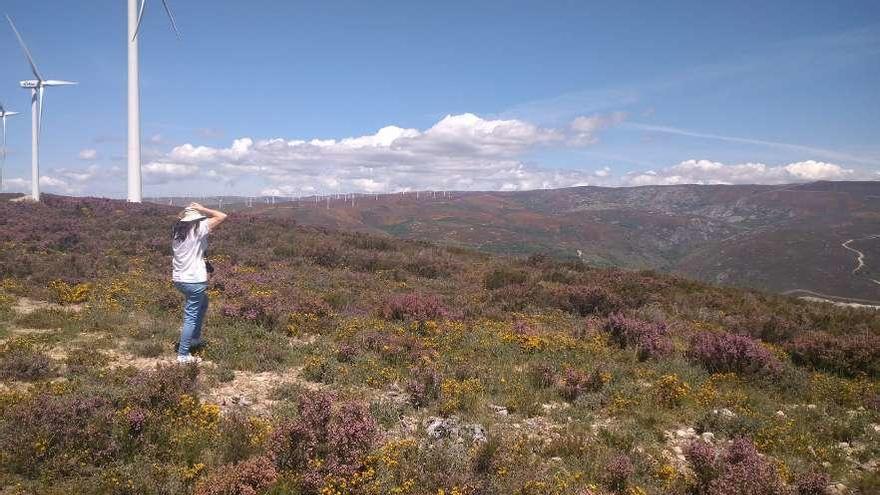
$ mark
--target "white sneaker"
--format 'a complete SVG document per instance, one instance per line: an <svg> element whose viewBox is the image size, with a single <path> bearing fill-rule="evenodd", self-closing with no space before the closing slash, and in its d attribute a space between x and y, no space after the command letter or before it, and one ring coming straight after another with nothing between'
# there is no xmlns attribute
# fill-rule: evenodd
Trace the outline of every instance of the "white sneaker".
<svg viewBox="0 0 880 495"><path fill-rule="evenodd" d="M177 360L178 364L197 364L202 362L202 358L195 356L191 355L183 355L185 356L178 355Z"/></svg>

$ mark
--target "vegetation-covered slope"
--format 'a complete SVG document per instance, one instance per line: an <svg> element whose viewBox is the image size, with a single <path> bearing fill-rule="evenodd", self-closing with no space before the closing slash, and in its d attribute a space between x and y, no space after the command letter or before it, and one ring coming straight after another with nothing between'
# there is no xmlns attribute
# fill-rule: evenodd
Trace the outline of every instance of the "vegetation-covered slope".
<svg viewBox="0 0 880 495"><path fill-rule="evenodd" d="M880 313L818 305L771 294L715 287L657 273L601 269L539 256L506 258L425 243L297 226L292 214L235 213L211 238L211 259L216 267L201 366L171 364L179 322L180 297L170 285L169 234L176 210L158 206L48 196L44 204L0 203L0 482L6 493L410 493L415 494L820 493L837 483L859 493L877 492L880 428Z"/></svg>
<svg viewBox="0 0 880 495"><path fill-rule="evenodd" d="M355 201L333 200L330 205L307 202L293 204L301 223L448 243L503 254L547 253L562 258L578 258L595 265L662 270L709 282L781 292L802 289L840 297L880 301L880 233L878 229L880 182L832 182L778 186L750 185L691 185L614 188L590 187L514 192L459 192L450 197L422 193L418 199L414 194L361 198ZM841 245L852 238L852 247L864 254L865 265L855 273L857 254ZM290 208L290 203L275 209L256 204L267 215Z"/></svg>

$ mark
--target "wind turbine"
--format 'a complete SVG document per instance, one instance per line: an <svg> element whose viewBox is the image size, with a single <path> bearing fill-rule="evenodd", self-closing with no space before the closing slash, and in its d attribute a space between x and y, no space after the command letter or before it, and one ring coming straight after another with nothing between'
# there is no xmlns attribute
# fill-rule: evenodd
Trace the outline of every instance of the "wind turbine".
<svg viewBox="0 0 880 495"><path fill-rule="evenodd" d="M19 112L7 111L4 106L0 102L0 120L2 120L3 143L2 152L0 155L0 192L3 192L3 170L5 166L7 151L6 122L7 116L17 115Z"/></svg>
<svg viewBox="0 0 880 495"><path fill-rule="evenodd" d="M128 0L128 155L127 159L128 171L127 187L128 191L127 198L129 202L142 202L140 120L139 87L139 58L138 35L145 10L147 0L141 0L138 7L138 0ZM173 15L166 0L162 0L163 7L170 20L171 26L179 39L180 37Z"/></svg>
<svg viewBox="0 0 880 495"><path fill-rule="evenodd" d="M20 87L31 90L32 130L32 200L40 201L39 176L39 146L43 106L44 91L45 87L75 85L76 82L57 80L46 80L41 76L29 51L23 39L12 21L11 17L7 13L6 17L18 40L28 61L33 74L36 80L28 80L20 81Z"/></svg>

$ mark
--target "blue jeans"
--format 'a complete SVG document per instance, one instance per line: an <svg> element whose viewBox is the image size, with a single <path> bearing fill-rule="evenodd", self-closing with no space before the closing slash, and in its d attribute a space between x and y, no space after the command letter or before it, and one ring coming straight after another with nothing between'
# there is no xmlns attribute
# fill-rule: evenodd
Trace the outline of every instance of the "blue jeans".
<svg viewBox="0 0 880 495"><path fill-rule="evenodd" d="M183 310L183 324L178 349L178 355L185 356L190 353L190 348L201 343L201 332L205 314L208 306L207 282L196 283L174 282L175 287L185 296L185 300Z"/></svg>

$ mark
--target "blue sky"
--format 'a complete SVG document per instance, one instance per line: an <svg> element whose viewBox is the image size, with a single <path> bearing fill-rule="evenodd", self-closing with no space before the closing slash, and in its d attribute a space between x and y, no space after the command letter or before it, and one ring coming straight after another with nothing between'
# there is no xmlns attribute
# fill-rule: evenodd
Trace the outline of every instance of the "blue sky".
<svg viewBox="0 0 880 495"><path fill-rule="evenodd" d="M169 0L184 38L177 40L170 30L159 0L150 0L141 39L142 128L147 195L277 194L418 189L520 189L587 184L624 185L693 182L785 182L815 179L876 179L880 170L880 3L874 1L480 2L342 2ZM48 191L124 197L126 33L124 1L38 2L7 0L3 7L15 20L45 77L80 81L79 87L49 88L45 107L41 171ZM28 94L16 84L30 73L9 27L0 24L0 101L13 110L27 112ZM9 120L8 189L26 189L30 159L30 117L25 113Z"/></svg>

